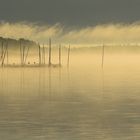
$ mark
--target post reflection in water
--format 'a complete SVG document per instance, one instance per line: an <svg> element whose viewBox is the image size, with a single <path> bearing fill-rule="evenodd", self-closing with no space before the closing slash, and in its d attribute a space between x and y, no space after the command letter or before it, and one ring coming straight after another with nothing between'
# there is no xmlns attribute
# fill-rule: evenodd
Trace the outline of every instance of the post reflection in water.
<svg viewBox="0 0 140 140"><path fill-rule="evenodd" d="M8 68L0 69L0 137L4 140L30 140L34 139L39 140L45 140L43 139L52 140L70 139L77 140L93 139L100 140L123 140L132 139L139 140L140 136L140 110L139 112L140 102L139 90L140 84L140 71L138 67L135 68L127 66L131 71L126 72L126 66L119 68L116 72L116 67L110 68L105 67L103 72L100 67L77 67L76 66L68 68ZM128 77L132 79L128 81Z"/></svg>

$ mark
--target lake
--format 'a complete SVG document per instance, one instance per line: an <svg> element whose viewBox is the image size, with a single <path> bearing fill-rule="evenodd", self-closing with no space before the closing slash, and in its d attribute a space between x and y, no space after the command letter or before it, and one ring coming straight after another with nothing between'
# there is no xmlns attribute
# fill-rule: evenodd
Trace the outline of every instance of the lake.
<svg viewBox="0 0 140 140"><path fill-rule="evenodd" d="M90 62L88 62L82 57L77 56L77 59L71 60L71 64L68 69L65 65L61 68L1 68L0 71L0 139L5 140L133 140L140 140L140 67L139 56L137 55L124 57L118 55L116 56L109 56L105 58L104 69L101 68L100 57L95 58L91 56L89 57Z"/></svg>

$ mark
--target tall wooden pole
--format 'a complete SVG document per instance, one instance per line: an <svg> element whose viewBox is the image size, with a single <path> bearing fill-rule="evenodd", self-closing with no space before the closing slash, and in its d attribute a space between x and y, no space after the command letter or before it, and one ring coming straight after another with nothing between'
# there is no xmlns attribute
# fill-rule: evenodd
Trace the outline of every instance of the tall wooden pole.
<svg viewBox="0 0 140 140"><path fill-rule="evenodd" d="M24 44L23 49L23 56L22 54L23 60L23 66L25 62L25 50L26 48Z"/></svg>
<svg viewBox="0 0 140 140"><path fill-rule="evenodd" d="M67 65L69 68L70 56L70 44L68 50L68 56Z"/></svg>
<svg viewBox="0 0 140 140"><path fill-rule="evenodd" d="M23 64L22 55L22 44L20 39L20 53L21 65Z"/></svg>
<svg viewBox="0 0 140 140"><path fill-rule="evenodd" d="M3 62L4 57L4 42L2 40L2 46L1 59L1 64L3 67L4 61Z"/></svg>
<svg viewBox="0 0 140 140"><path fill-rule="evenodd" d="M4 66L5 58L7 51L7 46L6 46L2 49L4 49L3 52L2 63L1 62L2 66Z"/></svg>
<svg viewBox="0 0 140 140"><path fill-rule="evenodd" d="M46 53L44 44L43 43L44 53L44 64L46 64Z"/></svg>
<svg viewBox="0 0 140 140"><path fill-rule="evenodd" d="M49 39L49 66L51 66L51 39Z"/></svg>
<svg viewBox="0 0 140 140"><path fill-rule="evenodd" d="M40 44L38 44L39 50L39 65L41 65L41 49Z"/></svg>
<svg viewBox="0 0 140 140"><path fill-rule="evenodd" d="M27 51L25 57L24 64L26 64L26 62L28 55L29 51L29 47L28 45Z"/></svg>
<svg viewBox="0 0 140 140"><path fill-rule="evenodd" d="M41 53L42 55L41 54L42 64L44 64L44 48L42 46L41 51Z"/></svg>
<svg viewBox="0 0 140 140"><path fill-rule="evenodd" d="M102 50L102 70L104 66L104 57L105 47L103 43Z"/></svg>
<svg viewBox="0 0 140 140"><path fill-rule="evenodd" d="M4 53L4 42L2 42L2 50L1 61L3 59Z"/></svg>
<svg viewBox="0 0 140 140"><path fill-rule="evenodd" d="M0 62L2 60L3 54L3 46L4 44L2 40L1 49L1 55L0 53L1 57L0 55Z"/></svg>
<svg viewBox="0 0 140 140"><path fill-rule="evenodd" d="M59 46L59 66L61 66L61 43Z"/></svg>
<svg viewBox="0 0 140 140"><path fill-rule="evenodd" d="M45 48L43 43L42 53L42 57L43 63L45 66Z"/></svg>
<svg viewBox="0 0 140 140"><path fill-rule="evenodd" d="M4 50L4 42L2 42L2 49L1 62L2 67L4 64L4 53L5 55Z"/></svg>
<svg viewBox="0 0 140 140"><path fill-rule="evenodd" d="M9 63L9 56L8 47L9 49L8 45L9 45L7 40L7 66Z"/></svg>

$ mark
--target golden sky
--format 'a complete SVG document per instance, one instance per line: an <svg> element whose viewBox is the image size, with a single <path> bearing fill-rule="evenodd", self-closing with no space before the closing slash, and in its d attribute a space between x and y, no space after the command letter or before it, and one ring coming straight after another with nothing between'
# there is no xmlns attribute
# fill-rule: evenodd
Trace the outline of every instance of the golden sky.
<svg viewBox="0 0 140 140"><path fill-rule="evenodd" d="M15 23L3 22L0 25L0 36L19 39L17 38L24 38L34 40L34 41L46 44L48 42L48 38L52 38L54 42L54 43L75 44L80 46L81 45L98 44L107 43L111 43L115 44L120 43L140 43L140 25L139 23L127 24L108 24L93 26L84 27L80 28L66 28L59 24L56 24L51 26L47 24L45 25L41 25L29 22L19 22Z"/></svg>

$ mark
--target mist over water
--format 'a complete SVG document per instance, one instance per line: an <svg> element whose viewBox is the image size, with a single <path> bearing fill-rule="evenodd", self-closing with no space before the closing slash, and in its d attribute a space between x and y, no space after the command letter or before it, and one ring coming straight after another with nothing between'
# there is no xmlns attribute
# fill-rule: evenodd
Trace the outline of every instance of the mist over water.
<svg viewBox="0 0 140 140"><path fill-rule="evenodd" d="M104 69L101 68L102 52L102 48L99 48L96 52L92 51L82 51L78 52L72 51L70 59L70 67L66 68L67 56L65 53L62 59L63 64L62 68L26 68L28 67L20 68L0 68L0 138L4 140L45 140L43 139L52 140L94 140L92 139L101 140L133 140L131 139L140 140L140 113L139 109L140 105L140 97L139 93L140 81L140 56L137 50L131 53L128 51L110 51L110 49L105 48L104 64ZM53 63L57 63L57 55L55 59L53 56Z"/></svg>
<svg viewBox="0 0 140 140"><path fill-rule="evenodd" d="M107 43L112 44L120 44L135 43L140 44L139 39L140 41L139 33L140 35L140 24L138 21L131 24L116 23L116 24L111 23L103 24L99 24L95 26L75 27L73 27L60 24L62 23L57 23L53 25L47 24L42 24L31 22L24 21L22 22L14 22L16 23L8 22L0 22L0 36L8 38L12 38L16 39L23 38L33 40L37 42L43 43L46 44L48 43L48 38L52 38L54 43L57 44L61 43L66 44L71 44L77 46L81 46L86 45Z"/></svg>

